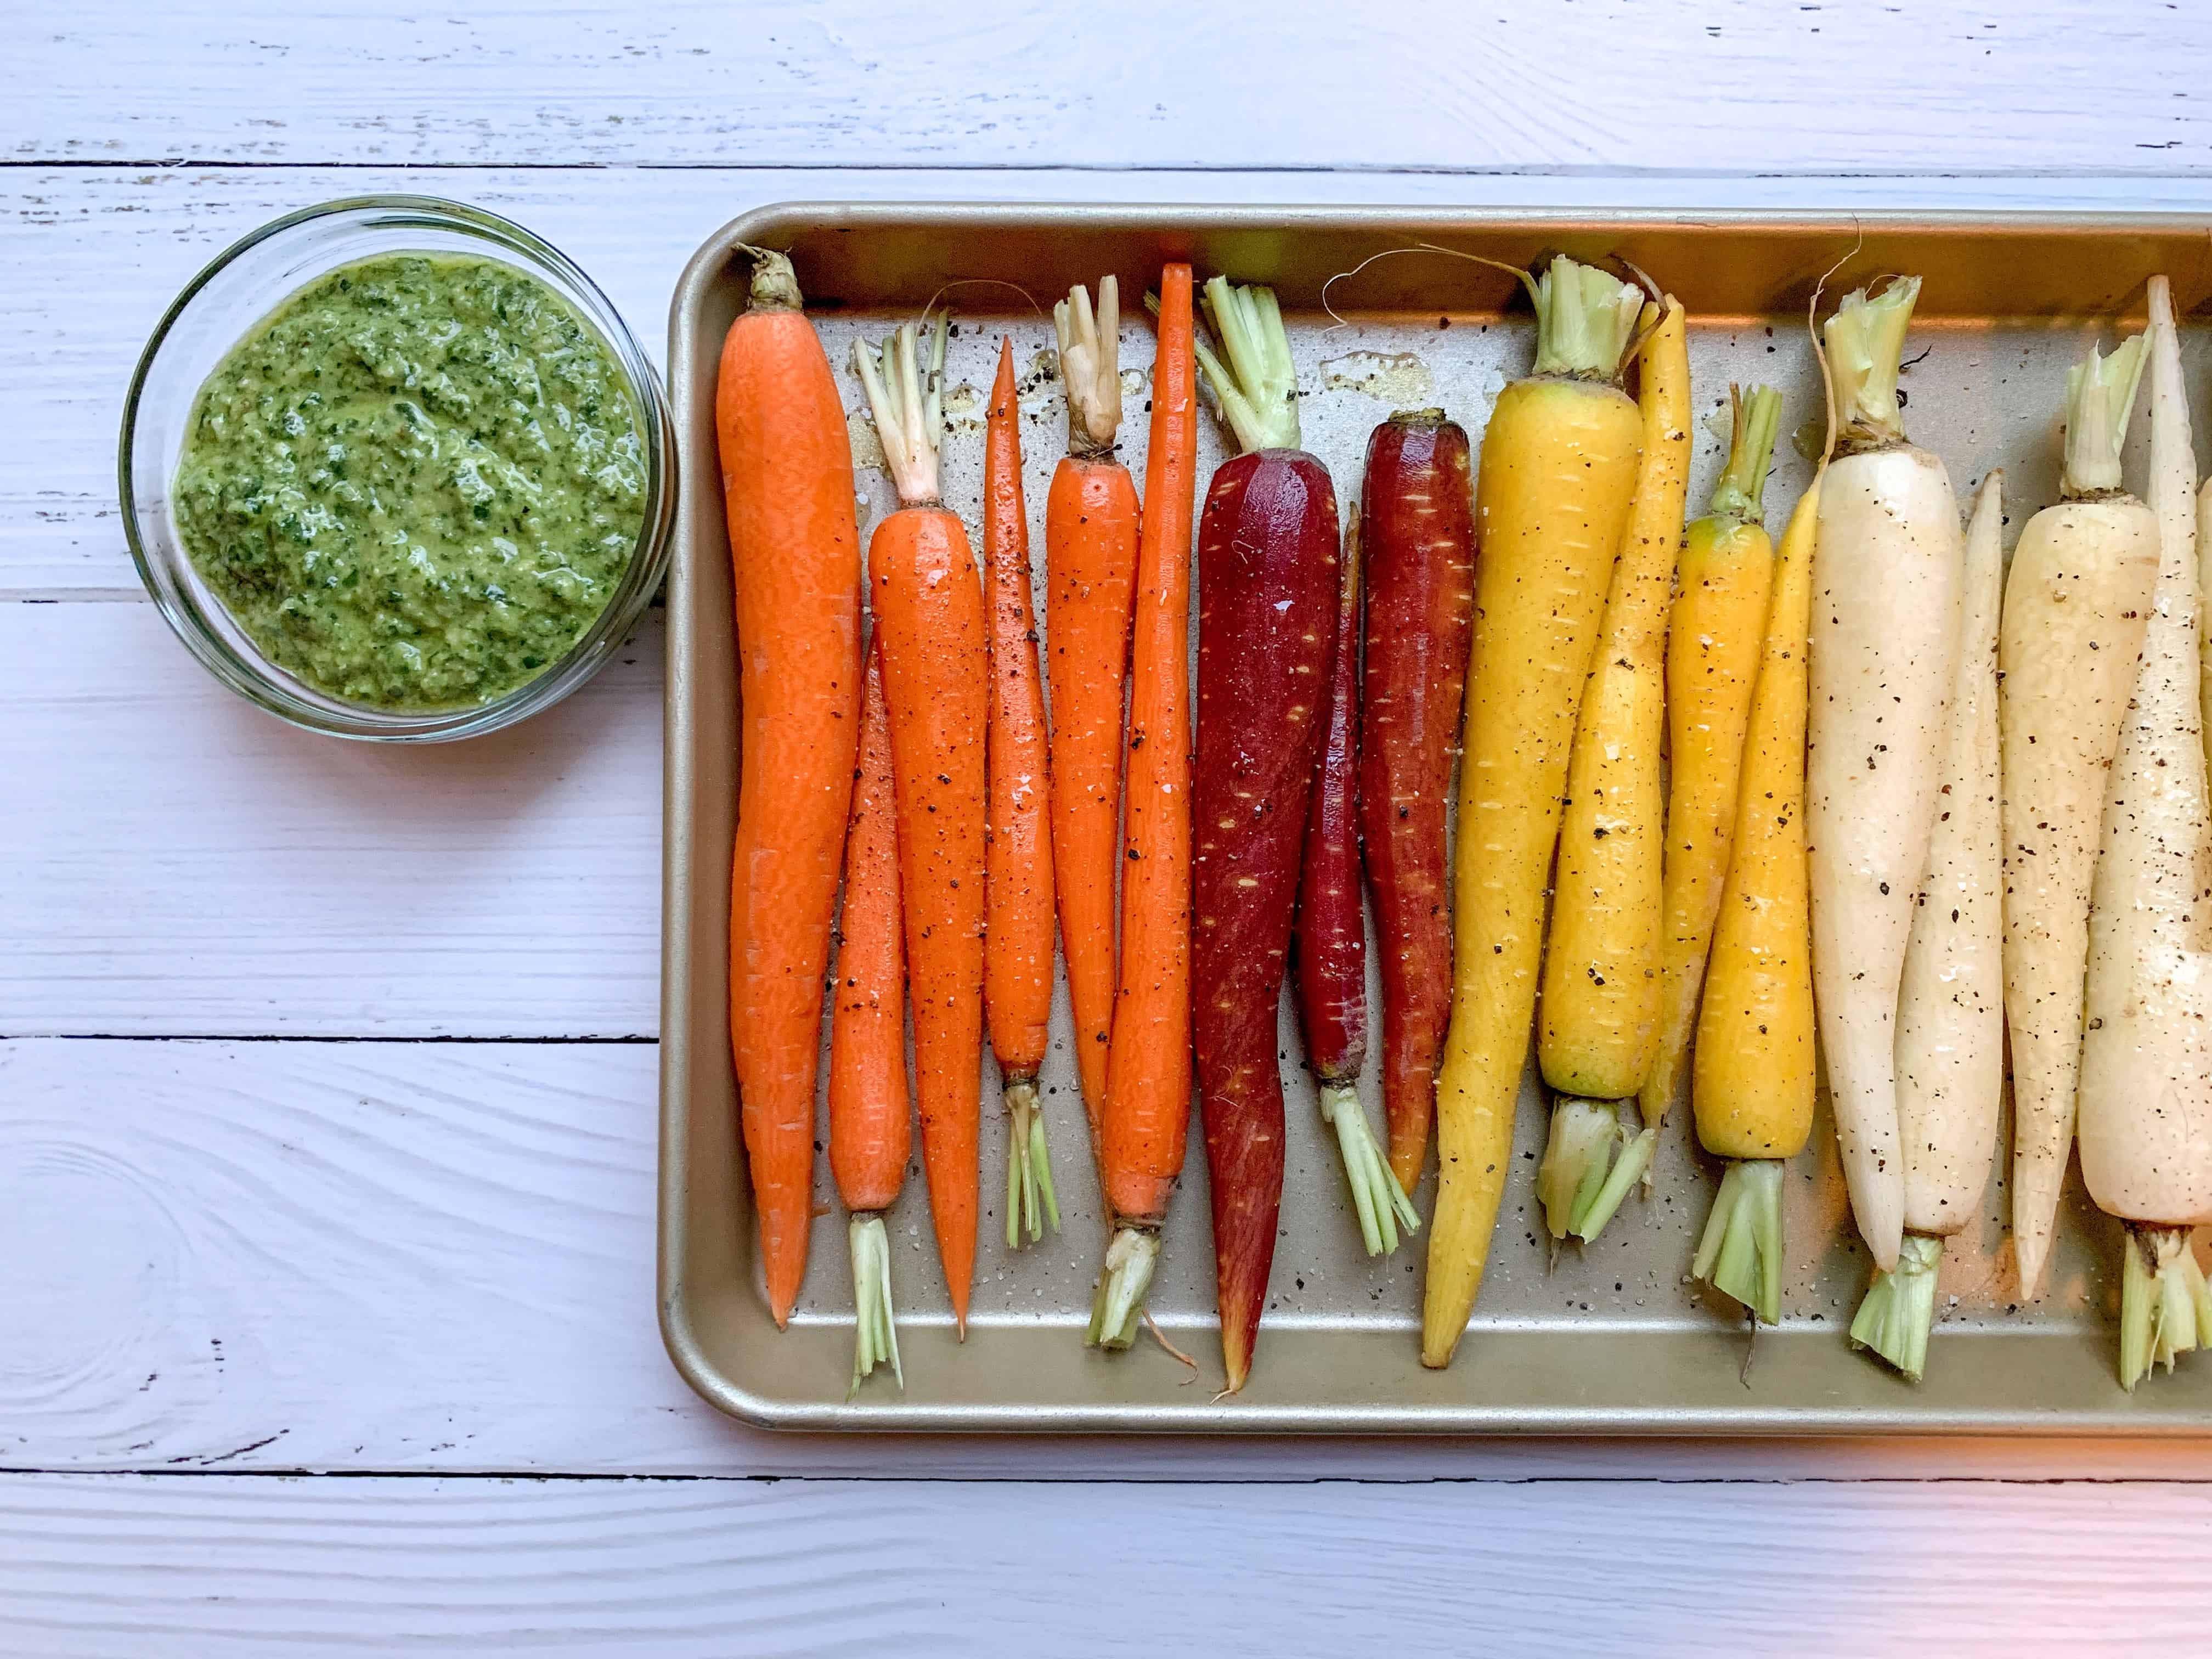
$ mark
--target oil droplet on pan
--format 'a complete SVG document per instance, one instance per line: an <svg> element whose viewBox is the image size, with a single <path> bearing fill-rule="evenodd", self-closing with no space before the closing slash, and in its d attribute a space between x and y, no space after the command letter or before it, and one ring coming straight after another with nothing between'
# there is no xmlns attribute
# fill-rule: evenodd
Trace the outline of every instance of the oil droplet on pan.
<svg viewBox="0 0 2212 1659"><path fill-rule="evenodd" d="M1402 407L1419 407L1431 399L1433 380L1425 363L1413 353L1386 354L1359 350L1321 363L1323 386L1329 389L1351 391Z"/></svg>

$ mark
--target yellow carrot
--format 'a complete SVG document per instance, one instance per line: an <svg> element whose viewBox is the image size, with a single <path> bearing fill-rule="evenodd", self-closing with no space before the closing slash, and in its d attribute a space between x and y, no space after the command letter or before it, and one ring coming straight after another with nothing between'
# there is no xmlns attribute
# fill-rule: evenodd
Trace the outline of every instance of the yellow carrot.
<svg viewBox="0 0 2212 1659"><path fill-rule="evenodd" d="M1532 288L1539 316L1535 373L1500 392L1483 441L1477 496L1480 550L1457 825L1453 1004L1438 1087L1439 1185L1429 1248L1422 1343L1424 1364L1448 1364L1478 1294L1510 1158L1515 1105L1530 1042L1545 900L1576 718L1598 639L1601 611L1630 510L1642 449L1639 412L1617 380L1643 302L1637 288L1560 257Z"/></svg>
<svg viewBox="0 0 2212 1659"><path fill-rule="evenodd" d="M1744 753L1735 842L1708 963L1692 1067L1692 1106L1700 1142L1729 1163L1692 1264L1692 1273L1771 1323L1778 1319L1782 1256L1781 1177L1784 1161L1802 1152L1809 1136L1816 1089L1808 863L1804 821L1808 702L1807 647L1812 600L1811 561L1824 468L1794 510L1776 562L1775 585Z"/></svg>
<svg viewBox="0 0 2212 1659"><path fill-rule="evenodd" d="M1683 526L1690 445L1689 374L1684 311L1674 300L1644 308L1645 339L1639 353L1643 454L1635 498L1607 604L1602 642L1583 692L1559 834L1554 908L1543 974L1539 1058L1545 1081L1559 1094L1538 1184L1551 1237L1595 1238L1651 1161L1656 1127L1636 1134L1628 1109L1650 1074L1657 1050L1659 1005L1658 952L1662 848L1661 765L1668 605Z"/></svg>
<svg viewBox="0 0 2212 1659"><path fill-rule="evenodd" d="M1662 1123L1680 1087L1735 834L1745 738L1762 650L1774 572L1774 547L1763 525L1761 498L1780 414L1780 394L1759 386L1746 395L1731 394L1735 412L1729 459L1705 516L1690 526L1682 550L1668 642L1667 697L1670 774L1660 959L1662 1015L1659 1050L1639 1102L1647 1127Z"/></svg>

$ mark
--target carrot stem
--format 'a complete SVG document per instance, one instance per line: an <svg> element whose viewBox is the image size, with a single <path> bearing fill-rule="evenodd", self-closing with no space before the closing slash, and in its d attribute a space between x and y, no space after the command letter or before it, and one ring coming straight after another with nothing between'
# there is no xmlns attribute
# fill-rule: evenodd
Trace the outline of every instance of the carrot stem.
<svg viewBox="0 0 2212 1659"><path fill-rule="evenodd" d="M2130 1393L2142 1377L2160 1364L2171 1371L2179 1354L2212 1343L2212 1294L2191 1247L2191 1228L2129 1224L2124 1237L2120 1382Z"/></svg>
<svg viewBox="0 0 2212 1659"><path fill-rule="evenodd" d="M1783 1225L1781 1198L1782 1160L1749 1159L1729 1162L1692 1263L1692 1274L1744 1306L1760 1321L1772 1325L1779 1321Z"/></svg>
<svg viewBox="0 0 2212 1659"><path fill-rule="evenodd" d="M936 314L933 340L925 357L918 343L916 324L904 324L875 351L859 340L854 343L853 361L868 400L887 465L902 506L935 504L940 498L939 449L942 433L942 385L949 325L949 312Z"/></svg>
<svg viewBox="0 0 2212 1659"><path fill-rule="evenodd" d="M1376 1144L1354 1088L1325 1084L1319 1090L1322 1119L1334 1128L1368 1255L1393 1253L1401 1241L1400 1227L1408 1235L1419 1230L1419 1215Z"/></svg>
<svg viewBox="0 0 2212 1659"><path fill-rule="evenodd" d="M1257 285L1239 288L1219 275L1208 280L1203 291L1206 313L1227 358L1226 367L1200 338L1193 342L1197 362L1212 385L1224 418L1243 451L1299 447L1301 441L1294 367L1279 308L1273 289Z"/></svg>
<svg viewBox="0 0 2212 1659"><path fill-rule="evenodd" d="M1644 1178L1656 1150L1657 1127L1642 1127L1634 1101L1601 1101L1562 1096L1555 1102L1552 1128L1536 1181L1549 1234L1555 1241L1571 1235L1585 1241L1595 1238L1617 1211L1630 1188Z"/></svg>
<svg viewBox="0 0 2212 1659"><path fill-rule="evenodd" d="M1934 1314L1938 1269L1945 1244L1942 1237L1906 1232L1903 1237L1898 1266L1892 1271L1877 1270L1849 1329L1852 1346L1871 1350L1916 1383L1923 1377Z"/></svg>
<svg viewBox="0 0 2212 1659"><path fill-rule="evenodd" d="M890 1269L890 1255L886 1229L881 1213L854 1214L849 1218L848 1235L855 1298L856 1352L848 1400L856 1395L863 1381L887 1359L900 1389L903 1389L902 1368L898 1352Z"/></svg>
<svg viewBox="0 0 2212 1659"><path fill-rule="evenodd" d="M1615 1159L1601 1187L1573 1221L1572 1231L1586 1243L1595 1238L1614 1215L1632 1186L1650 1187L1650 1170L1657 1144L1658 1125L1648 1125L1632 1133ZM1620 1120L1625 1127L1632 1127L1627 1109L1634 1103L1622 1101Z"/></svg>
<svg viewBox="0 0 2212 1659"><path fill-rule="evenodd" d="M1030 1243L1041 1240L1047 1224L1056 1233L1061 1226L1049 1162L1046 1128L1034 1080L1006 1083L1003 1091L1009 1126L1006 1235L1009 1249L1021 1249L1024 1234Z"/></svg>
<svg viewBox="0 0 2212 1659"><path fill-rule="evenodd" d="M1825 338L1835 384L1835 413L1841 455L1896 447L1906 441L1898 386L1902 348L1922 282L1917 276L1892 278L1879 295L1869 299L1866 289L1848 295L1825 325Z"/></svg>
<svg viewBox="0 0 2212 1659"><path fill-rule="evenodd" d="M1054 321L1062 382L1068 411L1070 454L1086 459L1105 456L1115 448L1121 412L1121 393L1118 360L1118 290L1116 278L1110 273L1101 279L1096 313L1084 286L1072 286L1068 298L1054 305Z"/></svg>
<svg viewBox="0 0 2212 1659"><path fill-rule="evenodd" d="M1115 1231L1107 1250L1104 1272L1097 1285L1085 1345L1124 1351L1131 1346L1141 1322L1147 1292L1158 1259L1159 1238L1156 1230L1125 1225Z"/></svg>

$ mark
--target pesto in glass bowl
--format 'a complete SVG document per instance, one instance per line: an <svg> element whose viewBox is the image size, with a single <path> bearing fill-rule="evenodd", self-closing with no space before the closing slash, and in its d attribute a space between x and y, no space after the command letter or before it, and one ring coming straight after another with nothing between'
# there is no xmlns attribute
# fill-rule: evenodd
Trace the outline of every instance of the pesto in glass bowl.
<svg viewBox="0 0 2212 1659"><path fill-rule="evenodd" d="M294 722L349 736L431 741L495 729L555 702L599 665L632 626L661 578L673 497L659 382L605 297L552 248L490 215L418 198L334 204L281 221L222 256L182 296L147 349L126 411L121 470L126 525L150 592L194 653L235 690Z"/></svg>

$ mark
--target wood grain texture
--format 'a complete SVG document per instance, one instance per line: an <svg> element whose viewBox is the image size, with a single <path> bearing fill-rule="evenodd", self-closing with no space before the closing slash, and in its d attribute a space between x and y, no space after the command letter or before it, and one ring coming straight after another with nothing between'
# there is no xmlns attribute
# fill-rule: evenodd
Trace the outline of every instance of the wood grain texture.
<svg viewBox="0 0 2212 1659"><path fill-rule="evenodd" d="M270 218L318 201L380 191L459 197L514 217L568 251L603 285L652 356L662 357L669 289L688 256L713 229L750 208L781 200L902 199L1394 203L1411 205L1630 206L1672 210L1851 207L2212 210L2212 174L2155 178L2005 178L1563 175L1466 177L1450 174L1209 173L713 168L0 167L0 259L9 304L0 309L0 382L11 389L0 429L0 597L141 597L117 514L113 445L129 376L149 334L172 296L216 252Z"/></svg>
<svg viewBox="0 0 2212 1659"><path fill-rule="evenodd" d="M1287 0L1267 27L1146 0L1071 52L1023 0L906 19L853 0L627 8L611 0L507 0L446 12L81 0L9 32L0 124L0 1464L76 1472L0 1478L0 1648L43 1656L557 1650L629 1654L1103 1650L1123 1636L1087 1613L1143 1584L1146 1625L1194 1651L1274 1653L1387 1633L1397 1652L1568 1646L1595 1654L1771 1649L1817 1618L1829 1647L1964 1652L2197 1644L2212 1605L2191 1580L2143 1595L2137 1540L2203 1555L2212 1487L2021 1483L2172 1474L2182 1453L2112 1443L1091 1442L769 1437L729 1424L690 1395L665 1360L652 1317L654 1051L649 1044L80 1041L34 1034L638 1036L656 1023L659 620L592 688L517 732L450 750L398 756L295 735L205 680L142 600L115 516L112 441L131 362L168 297L221 246L279 212L337 196L403 189L477 200L550 236L597 276L658 357L670 282L706 233L755 204L800 198L1285 201L1673 207L2212 209L2211 38L2186 4L2122 0L2087 26L2069 8L1544 0L1504 16L1429 3L1347 29L1331 0ZM908 1476L864 1482L492 1480L476 1473Z"/></svg>
<svg viewBox="0 0 2212 1659"><path fill-rule="evenodd" d="M2212 39L2183 4L2124 0L2100 9L2093 31L2065 5L1769 4L1764 0L1565 0L1483 8L1434 0L1364 14L1352 29L1338 0L1284 0L1257 27L1248 11L1138 0L1070 48L1058 12L1018 0L890 14L865 0L694 0L639 9L614 0L524 0L362 17L280 2L85 0L15 32L0 155L19 160L605 163L1000 167L1516 170L2180 172L2212 162L2212 120L2185 95L2212 76Z"/></svg>
<svg viewBox="0 0 2212 1659"><path fill-rule="evenodd" d="M874 1474L911 1478L1534 1480L1617 1476L1731 1480L1944 1474L1958 1479L2175 1474L2176 1449L2087 1443L1674 1443L853 1437L768 1434L730 1423L689 1393L664 1355L653 1315L656 1054L649 1045L33 1041L0 1042L0 1468L101 1470ZM1025 1259L1012 1271L1048 1276L1050 1262Z"/></svg>
<svg viewBox="0 0 2212 1659"><path fill-rule="evenodd" d="M340 1468L392 1461L392 1467L540 1468L545 1449L605 1435L648 1459L699 1444L692 1398L660 1353L652 1314L655 1051L648 1046L33 1042L0 1043L0 1258L16 1265L0 1284L0 1465Z"/></svg>
<svg viewBox="0 0 2212 1659"><path fill-rule="evenodd" d="M0 1033L220 1035L651 1036L658 1022L660 629L656 610L602 676L548 714L486 738L433 746L345 744L289 728L221 686L185 653L150 604L0 604Z"/></svg>
<svg viewBox="0 0 2212 1659"><path fill-rule="evenodd" d="M0 1599L14 1642L51 1659L183 1652L263 1655L348 1646L385 1653L863 1655L1103 1654L1123 1650L1135 1626L1162 1651L1231 1656L1333 1651L1381 1638L1395 1655L1569 1651L1597 1658L1738 1652L2132 1653L2193 1650L2212 1612L2212 1587L2180 1571L2146 1595L2139 1540L2155 1537L2171 1561L2197 1559L2212 1540L2212 1492L2201 1486L1969 1488L1917 1482L1840 1488L1552 1482L1471 1492L1455 1486L977 1486L962 1483L502 1482L465 1480L301 1482L242 1477L0 1476ZM1757 1569L1714 1577L1715 1562L1755 1560Z"/></svg>

